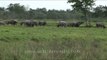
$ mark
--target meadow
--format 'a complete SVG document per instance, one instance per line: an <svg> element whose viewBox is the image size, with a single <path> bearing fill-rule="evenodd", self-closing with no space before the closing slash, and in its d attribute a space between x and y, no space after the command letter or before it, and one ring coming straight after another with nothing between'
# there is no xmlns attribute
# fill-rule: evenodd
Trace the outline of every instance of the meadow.
<svg viewBox="0 0 107 60"><path fill-rule="evenodd" d="M33 27L17 26L0 26L0 60L107 60L107 28L105 29L101 28L97 28L93 27L92 28L82 27L77 27L79 28L73 27L56 27L56 24L49 24L46 26L37 26Z"/></svg>

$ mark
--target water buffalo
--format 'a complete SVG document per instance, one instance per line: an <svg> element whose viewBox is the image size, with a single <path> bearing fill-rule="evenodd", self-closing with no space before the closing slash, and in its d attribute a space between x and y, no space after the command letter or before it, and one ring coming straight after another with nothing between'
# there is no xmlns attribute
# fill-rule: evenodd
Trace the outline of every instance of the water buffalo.
<svg viewBox="0 0 107 60"><path fill-rule="evenodd" d="M37 23L37 22L32 20L27 20L20 22L20 25L24 25L29 27L33 27L38 24Z"/></svg>
<svg viewBox="0 0 107 60"><path fill-rule="evenodd" d="M5 25L5 22L4 21L0 21L0 25Z"/></svg>
<svg viewBox="0 0 107 60"><path fill-rule="evenodd" d="M8 25L11 24L12 25L16 25L18 22L15 20L9 20L11 21L6 21L4 22Z"/></svg>
<svg viewBox="0 0 107 60"><path fill-rule="evenodd" d="M67 22L63 21L59 21L58 25L56 26L59 27L66 27L67 26Z"/></svg>
<svg viewBox="0 0 107 60"><path fill-rule="evenodd" d="M96 23L96 27L100 28L98 27L102 28L106 28L106 27L103 23L99 22Z"/></svg>
<svg viewBox="0 0 107 60"><path fill-rule="evenodd" d="M72 27L78 27L85 22L71 22L73 23L68 23L67 26Z"/></svg>
<svg viewBox="0 0 107 60"><path fill-rule="evenodd" d="M38 25L37 21L33 21L34 25L37 26Z"/></svg>
<svg viewBox="0 0 107 60"><path fill-rule="evenodd" d="M40 26L45 26L47 24L46 21L39 21L38 24Z"/></svg>

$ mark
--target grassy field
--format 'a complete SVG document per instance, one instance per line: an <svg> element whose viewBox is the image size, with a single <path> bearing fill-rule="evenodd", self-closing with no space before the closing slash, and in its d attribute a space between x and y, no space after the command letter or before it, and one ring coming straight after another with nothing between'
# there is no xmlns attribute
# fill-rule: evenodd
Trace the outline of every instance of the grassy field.
<svg viewBox="0 0 107 60"><path fill-rule="evenodd" d="M107 29L97 28L85 28L81 27L77 28L69 27L64 28L62 27L59 28L55 26L47 25L49 26L39 27L41 26L36 27L32 27L16 26L0 26L0 60L107 60Z"/></svg>

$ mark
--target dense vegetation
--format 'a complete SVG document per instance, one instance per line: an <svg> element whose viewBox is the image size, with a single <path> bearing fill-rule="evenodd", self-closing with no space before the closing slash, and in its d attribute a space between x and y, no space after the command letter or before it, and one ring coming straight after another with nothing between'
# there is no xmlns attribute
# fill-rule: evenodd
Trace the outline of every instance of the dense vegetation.
<svg viewBox="0 0 107 60"><path fill-rule="evenodd" d="M78 28L68 27L64 28L62 27L58 28L55 23L51 23L46 26L29 27L21 26L10 26L4 25L6 26L0 26L0 60L72 60L70 59L75 60L107 60L106 55L107 57L106 51L107 53L107 29L95 28L84 28L80 27Z"/></svg>
<svg viewBox="0 0 107 60"><path fill-rule="evenodd" d="M48 10L45 8L40 8L34 9L28 8L28 9L23 5L21 5L17 3L18 4L12 4L8 5L8 7L7 8L1 7L0 8L0 17L1 21L3 19L61 19L66 20L70 19L83 20L85 19L84 14L83 16L82 12L77 11L73 9L74 10L67 9L69 10L63 11L65 10ZM97 6L96 8L92 8L94 9L90 12L89 13L91 18L106 18L107 16L107 6Z"/></svg>

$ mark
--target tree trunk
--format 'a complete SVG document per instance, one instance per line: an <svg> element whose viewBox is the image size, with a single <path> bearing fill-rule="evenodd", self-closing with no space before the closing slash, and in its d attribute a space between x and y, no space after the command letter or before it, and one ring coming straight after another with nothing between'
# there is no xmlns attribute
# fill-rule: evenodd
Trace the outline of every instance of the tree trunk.
<svg viewBox="0 0 107 60"><path fill-rule="evenodd" d="M85 10L84 13L86 22L86 26L88 26L88 24L87 13Z"/></svg>
<svg viewBox="0 0 107 60"><path fill-rule="evenodd" d="M84 11L85 18L86 22L86 26L89 27L91 26L91 22L89 18L89 15L87 11Z"/></svg>

